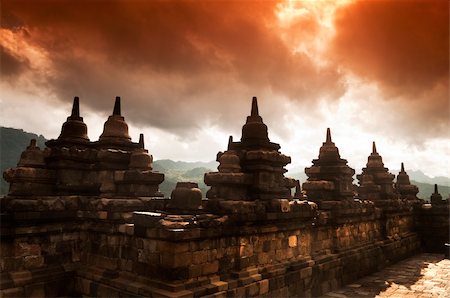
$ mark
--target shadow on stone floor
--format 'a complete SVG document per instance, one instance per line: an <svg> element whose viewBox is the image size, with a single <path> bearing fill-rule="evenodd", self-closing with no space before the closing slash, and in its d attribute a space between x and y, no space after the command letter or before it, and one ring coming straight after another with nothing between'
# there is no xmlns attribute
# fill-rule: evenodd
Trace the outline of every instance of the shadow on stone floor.
<svg viewBox="0 0 450 298"><path fill-rule="evenodd" d="M447 285L450 272L450 260L445 260L443 265L444 255L436 254L420 254L387 267L378 272L362 278L337 290L326 293L323 297L402 297L406 296L411 297L418 297L419 295L432 297L436 297L442 294L446 294L450 290L450 286Z"/></svg>

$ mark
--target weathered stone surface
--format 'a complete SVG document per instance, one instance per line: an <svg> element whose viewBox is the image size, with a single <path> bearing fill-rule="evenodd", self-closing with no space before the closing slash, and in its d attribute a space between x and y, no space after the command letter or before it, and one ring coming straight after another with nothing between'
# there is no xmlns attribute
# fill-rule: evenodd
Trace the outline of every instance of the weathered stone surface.
<svg viewBox="0 0 450 298"><path fill-rule="evenodd" d="M431 195L430 200L430 201L432 205L436 205L447 204L448 206L449 201L448 199L446 200L443 199L441 194L438 192L438 188L437 184L435 184L434 189L434 193Z"/></svg>
<svg viewBox="0 0 450 298"><path fill-rule="evenodd" d="M401 169L398 175L397 176L397 180L395 184L395 190L400 194L401 198L405 198L409 200L418 201L417 194L419 190L417 186L411 184L410 181L408 174L405 172L404 165L405 164L401 163Z"/></svg>
<svg viewBox="0 0 450 298"><path fill-rule="evenodd" d="M106 142L110 141L115 142L119 141L120 142L131 142L131 138L128 133L128 126L121 115L120 97L116 97L113 113L104 124L104 128L103 132L100 137L99 142Z"/></svg>
<svg viewBox="0 0 450 298"><path fill-rule="evenodd" d="M313 160L313 166L305 169L305 172L308 176L308 180L303 183L303 190L306 192L308 199L315 201L351 199L354 196L352 186L353 176L355 171L347 165L347 161L345 159L341 159L338 149L332 141L330 129L328 127L327 132L326 139L319 151L319 158Z"/></svg>
<svg viewBox="0 0 450 298"><path fill-rule="evenodd" d="M377 152L375 143L374 141L371 155L369 156L366 168L363 167L361 175L356 175L359 181L358 194L360 199L374 201L376 205L386 210L390 209L394 205L399 203L396 200L400 199L400 194L394 190L394 185L393 180L395 176L389 172L388 168L385 168L381 157Z"/></svg>
<svg viewBox="0 0 450 298"><path fill-rule="evenodd" d="M234 142L230 136L227 152L218 154L219 168L219 172L205 174L205 183L211 187L207 194L208 199L227 200L258 200L256 199L269 200L275 198L292 198L291 192L291 188L295 187L295 182L291 179L284 179L283 175L286 171L283 167L291 161L289 157L282 154L278 151L280 147L279 144L271 143L268 137L268 131L266 126L259 115L257 101L255 96L252 102L252 108L251 113L242 129L242 136L240 142Z"/></svg>
<svg viewBox="0 0 450 298"><path fill-rule="evenodd" d="M20 167L7 173L12 186L9 195L0 199L0 247L0 288L2 296L93 297L201 297L303 297L318 296L419 251L421 241L425 250L441 249L448 240L448 205L435 192L433 202L421 208L416 201L385 196L391 194L392 181L376 155L368 163L367 178L365 198L354 199L346 190L353 170L340 157L329 133L317 161L310 169L305 191L322 193L321 199L314 202L306 200L298 181L284 177L284 167L291 159L279 152L279 145L270 142L255 99L252 104L252 112L243 128L241 142L230 139L227 152L218 154L219 172L206 174L205 179L212 186L207 200L202 200L196 184L180 183L171 200L158 197L158 186L164 175L151 171L151 157L144 148L142 135L138 144L128 139L118 103L104 130L111 133L99 142L77 141L64 132L65 138L49 142L42 158L32 144ZM398 176L396 191L408 182L403 174ZM294 186L297 193L293 198L290 191ZM37 195L38 189L47 191L42 195ZM73 115L79 115L75 104Z"/></svg>
<svg viewBox="0 0 450 298"><path fill-rule="evenodd" d="M198 187L198 183L188 182L178 182L175 189L171 192L171 199L169 205L170 208L189 210L195 210L200 209L202 201L202 195L201 191Z"/></svg>

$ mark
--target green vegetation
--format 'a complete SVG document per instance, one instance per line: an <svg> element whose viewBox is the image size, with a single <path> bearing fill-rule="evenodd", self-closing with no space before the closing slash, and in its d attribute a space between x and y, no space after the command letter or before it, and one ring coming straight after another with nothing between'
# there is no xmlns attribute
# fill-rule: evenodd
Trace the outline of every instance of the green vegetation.
<svg viewBox="0 0 450 298"><path fill-rule="evenodd" d="M185 181L194 182L198 183L204 197L209 187L205 185L203 179L204 173L208 172L215 171L217 167L217 162L191 162L175 161L167 159L163 160L158 160L154 161L153 166L153 170L156 171L161 172L165 174L165 179L160 186L160 190L164 195L165 197L169 197L172 191L175 187L177 182Z"/></svg>
<svg viewBox="0 0 450 298"><path fill-rule="evenodd" d="M208 172L215 171L217 167L217 165L214 166L215 162L207 163L201 163L209 166L208 168L203 166L197 167L200 164L197 162L174 162L170 160L158 160L153 163L153 170L161 172L165 174L165 178L164 182L160 186L160 191L166 196L164 197L169 197L172 191L175 187L177 182L186 181L199 183L198 184L201 190L204 197L209 187L205 185L203 180L204 176L204 173ZM169 164L178 163L179 167L173 166L168 169L163 166Z"/></svg>

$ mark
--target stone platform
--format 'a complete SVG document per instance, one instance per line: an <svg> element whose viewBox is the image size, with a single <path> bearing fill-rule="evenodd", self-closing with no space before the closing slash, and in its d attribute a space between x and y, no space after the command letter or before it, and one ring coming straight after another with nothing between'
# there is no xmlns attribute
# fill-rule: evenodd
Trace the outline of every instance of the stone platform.
<svg viewBox="0 0 450 298"><path fill-rule="evenodd" d="M449 242L449 202L440 196L436 186L429 205L417 198L417 187L411 184L403 165L396 181L384 164L374 145L360 179L359 187L353 184L354 171L340 155L329 128L318 157L306 171L308 178L301 189L299 181L285 176L291 158L280 151L281 146L270 141L267 127L259 113L257 99L253 97L251 112L243 126L240 142L229 138L227 150L217 153L218 171L205 174L204 182L210 187L204 200L197 184L186 181L179 182L169 198L164 198L158 189L165 175L152 170L152 157L145 148L142 134L137 144L131 141L118 97L98 141L91 142L87 136L87 127L79 113L79 99L75 97L72 112L63 125L58 139L48 141L42 151L33 140L23 153L16 168L8 169L3 175L10 184L9 195L0 198L0 297L267 297L317 297L350 284L350 296L381 293L394 283L416 285L409 281L408 272L412 273L414 282L419 280L422 263L411 263L408 270L399 267L400 278L383 279L389 272L376 275L373 285L380 288L374 291L364 290L363 284L355 282L393 264L422 252L444 253ZM422 291L430 290L434 283L424 281ZM406 293L404 288L397 288L399 294Z"/></svg>
<svg viewBox="0 0 450 298"><path fill-rule="evenodd" d="M363 278L355 282L337 290L327 293L323 297L345 298L346 297L446 297L450 297L450 259L444 259L442 254L435 254L423 253L387 267L378 272Z"/></svg>

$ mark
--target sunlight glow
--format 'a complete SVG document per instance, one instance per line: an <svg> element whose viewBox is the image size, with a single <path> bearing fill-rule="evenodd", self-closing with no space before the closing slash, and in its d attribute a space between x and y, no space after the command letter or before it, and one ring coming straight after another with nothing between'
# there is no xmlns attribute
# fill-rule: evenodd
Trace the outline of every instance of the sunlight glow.
<svg viewBox="0 0 450 298"><path fill-rule="evenodd" d="M11 55L20 61L27 61L27 62L31 68L45 72L50 72L52 68L50 66L50 60L46 51L38 47L33 45L28 42L25 35L29 33L25 33L21 30L16 31L12 31L7 29L0 29L0 45L4 47Z"/></svg>
<svg viewBox="0 0 450 298"><path fill-rule="evenodd" d="M287 0L278 4L275 13L278 19L278 24L280 31L280 35L286 44L291 48L293 53L302 53L306 55L316 63L319 67L328 65L326 60L325 62L323 53L327 50L327 45L335 33L333 24L335 13L337 9L350 3L353 0L341 0L331 1L309 0L303 1Z"/></svg>
<svg viewBox="0 0 450 298"><path fill-rule="evenodd" d="M354 0L287 0L279 4L277 8L276 14L279 20L284 26L288 26L297 20L297 19L311 15L313 15L316 19L322 26L331 27L333 26L333 19L335 11L340 7L348 4Z"/></svg>

